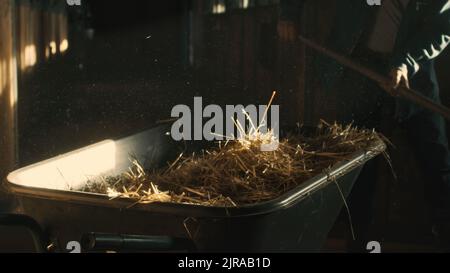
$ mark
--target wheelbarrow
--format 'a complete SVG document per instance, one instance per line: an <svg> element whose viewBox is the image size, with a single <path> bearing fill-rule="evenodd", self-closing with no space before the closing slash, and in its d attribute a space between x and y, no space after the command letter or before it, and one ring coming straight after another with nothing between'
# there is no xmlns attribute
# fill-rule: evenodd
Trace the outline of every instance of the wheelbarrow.
<svg viewBox="0 0 450 273"><path fill-rule="evenodd" d="M76 191L94 177L120 174L128 169L130 155L138 159L147 168L155 168L179 155L178 144L170 136L168 126L162 125L137 134L116 140L107 140L16 170L7 176L6 186L19 202L19 214L0 217L0 224L14 224L28 226L33 233L38 250L45 251L51 248L55 251L67 251L69 244L80 244L83 251L189 251L214 252L315 252L321 249L344 204L344 197L348 196L365 162L380 154L386 147L382 141L370 142L370 149L355 152L350 159L338 163L328 170L308 180L274 200L255 204L236 207L210 207L186 204L164 203L139 204L127 199L111 199L106 195Z"/></svg>

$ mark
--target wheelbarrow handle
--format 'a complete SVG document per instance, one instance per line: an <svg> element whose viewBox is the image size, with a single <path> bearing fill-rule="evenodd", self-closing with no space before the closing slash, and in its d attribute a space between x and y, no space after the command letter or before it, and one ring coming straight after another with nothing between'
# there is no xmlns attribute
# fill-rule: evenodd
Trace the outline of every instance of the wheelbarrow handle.
<svg viewBox="0 0 450 273"><path fill-rule="evenodd" d="M111 234L107 233L92 233L82 235L81 244L84 249L90 251L112 250L115 251L166 251L185 250L192 251L196 248L191 240L183 238L176 238L168 236L158 236L136 235Z"/></svg>
<svg viewBox="0 0 450 273"><path fill-rule="evenodd" d="M32 237L36 251L40 253L47 252L46 246L48 241L43 231L38 223L32 218L26 215L18 214L0 214L0 226L19 227L26 228L30 233Z"/></svg>

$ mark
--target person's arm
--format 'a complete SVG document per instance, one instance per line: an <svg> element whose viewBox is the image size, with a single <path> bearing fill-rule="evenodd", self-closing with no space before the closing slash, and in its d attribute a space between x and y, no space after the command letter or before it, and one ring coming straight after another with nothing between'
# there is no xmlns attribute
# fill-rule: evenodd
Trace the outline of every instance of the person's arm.
<svg viewBox="0 0 450 273"><path fill-rule="evenodd" d="M420 63L434 59L447 47L450 42L450 1L440 1L440 13L435 17L409 41L404 49L394 56L392 65L391 75L394 89L403 82L404 84L408 85L408 76L412 76L420 70Z"/></svg>

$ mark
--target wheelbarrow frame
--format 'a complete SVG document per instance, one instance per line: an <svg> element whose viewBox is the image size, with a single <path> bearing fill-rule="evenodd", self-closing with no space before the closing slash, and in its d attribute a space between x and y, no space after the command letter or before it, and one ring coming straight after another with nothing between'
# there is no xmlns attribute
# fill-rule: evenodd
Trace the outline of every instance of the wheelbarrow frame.
<svg viewBox="0 0 450 273"><path fill-rule="evenodd" d="M236 207L210 207L187 204L164 203L136 204L134 200L120 198L112 200L106 195L69 190L48 188L40 186L33 186L17 179L18 174L38 168L44 165L105 144L110 142L101 142L46 161L23 168L10 174L6 186L18 199L25 214L33 218L50 234L59 237L62 242L80 240L83 234L96 233L165 236L192 240L198 250L219 252L226 251L252 252L307 251L319 251L344 203L343 198L348 195L364 163L384 151L385 145L381 140L373 142L367 150L354 153L349 160L340 162L328 170L308 180L274 200L255 204ZM122 149L116 154L117 158L123 158L127 151L158 151L157 156L153 155L150 165L162 159L170 144L166 132L167 128L159 127L129 137L117 140L115 144ZM113 172L118 173L124 170L123 166Z"/></svg>

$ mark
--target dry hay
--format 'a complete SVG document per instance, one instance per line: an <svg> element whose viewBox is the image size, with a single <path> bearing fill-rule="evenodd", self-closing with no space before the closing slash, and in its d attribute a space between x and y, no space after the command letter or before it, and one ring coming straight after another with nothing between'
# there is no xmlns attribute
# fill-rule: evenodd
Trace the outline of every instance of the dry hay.
<svg viewBox="0 0 450 273"><path fill-rule="evenodd" d="M139 203L168 202L227 207L258 203L276 198L341 161L347 160L356 152L373 148L373 142L382 141L382 137L373 131L357 129L351 126L343 126L322 121L318 127L316 136L310 137L301 134L288 136L279 141L278 149L270 152L261 151L261 144L273 141L274 137L271 131L264 134L257 129L247 135L242 139L220 142L215 148L206 150L199 154L181 155L166 168L161 170L144 170L140 163L133 159L131 166L127 172L115 177L106 177L94 183L88 183L83 191L107 194L111 199L118 198L130 198Z"/></svg>

